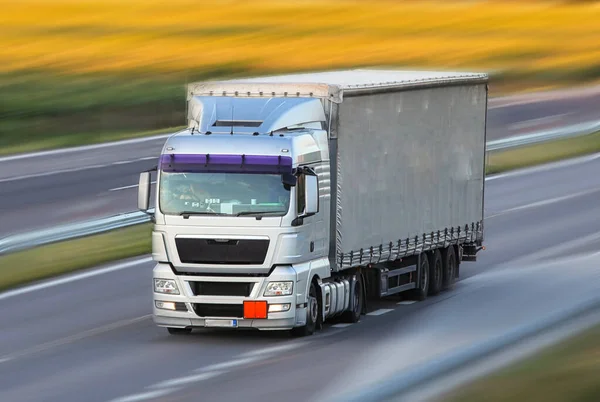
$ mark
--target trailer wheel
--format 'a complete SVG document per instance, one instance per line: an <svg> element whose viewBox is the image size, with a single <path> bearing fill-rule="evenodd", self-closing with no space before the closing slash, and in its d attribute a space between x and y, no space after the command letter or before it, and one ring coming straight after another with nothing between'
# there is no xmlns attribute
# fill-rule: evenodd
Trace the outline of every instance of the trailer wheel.
<svg viewBox="0 0 600 402"><path fill-rule="evenodd" d="M346 323L355 323L359 321L362 313L364 303L363 292L363 286L361 278L362 276L359 271L357 275L356 281L354 281L353 300L350 300L350 310L345 311L341 316L341 320Z"/></svg>
<svg viewBox="0 0 600 402"><path fill-rule="evenodd" d="M192 332L192 328L191 327L181 328L172 328L170 327L166 329L168 330L169 334L174 335L184 334L188 334Z"/></svg>
<svg viewBox="0 0 600 402"><path fill-rule="evenodd" d="M440 252L437 248L436 250L429 254L430 275L431 281L430 279L429 294L432 295L437 295L441 291L443 282L443 264L442 257Z"/></svg>
<svg viewBox="0 0 600 402"><path fill-rule="evenodd" d="M443 281L443 290L450 289L454 286L456 280L457 274L457 260L454 247L450 246L443 250L442 254L444 270Z"/></svg>
<svg viewBox="0 0 600 402"><path fill-rule="evenodd" d="M417 284L417 288L416 288L409 292L410 297L415 299L419 301L424 301L427 297L429 291L430 281L430 276L429 261L426 254L424 253L419 256L420 263L417 269L417 273L418 277Z"/></svg>
<svg viewBox="0 0 600 402"><path fill-rule="evenodd" d="M307 303L307 315L306 324L301 327L292 328L291 332L293 336L299 336L299 337L312 335L315 330L319 315L320 304L318 300L316 286L315 281L312 281L310 287L309 291L309 295Z"/></svg>

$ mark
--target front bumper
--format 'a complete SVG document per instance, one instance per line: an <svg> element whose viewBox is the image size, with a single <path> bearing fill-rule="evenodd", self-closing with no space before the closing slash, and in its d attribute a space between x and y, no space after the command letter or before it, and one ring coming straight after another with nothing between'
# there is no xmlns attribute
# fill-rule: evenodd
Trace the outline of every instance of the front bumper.
<svg viewBox="0 0 600 402"><path fill-rule="evenodd" d="M176 295L157 293L153 292L153 320L157 326L163 327L182 328L191 327L256 329L263 330L287 330L306 323L306 307L303 302L303 298L294 285L294 294L287 296L263 297L264 291L269 281L293 281L295 285L297 276L292 267L283 267L275 269L270 277L262 278L228 278L193 276L179 276L174 274L169 265L160 263L155 266L153 273L154 278L170 279L175 281L180 294ZM191 283L204 281L209 282L219 281L232 282L254 282L252 290L249 296L199 296L194 294ZM243 301L260 301L267 301L268 306L274 305L289 304L289 311L268 312L267 319L248 319L243 317ZM198 305L212 307L225 312L216 314L202 314ZM157 302L161 302L173 307L174 302L177 306L176 310L157 308ZM242 313L228 314L231 310Z"/></svg>

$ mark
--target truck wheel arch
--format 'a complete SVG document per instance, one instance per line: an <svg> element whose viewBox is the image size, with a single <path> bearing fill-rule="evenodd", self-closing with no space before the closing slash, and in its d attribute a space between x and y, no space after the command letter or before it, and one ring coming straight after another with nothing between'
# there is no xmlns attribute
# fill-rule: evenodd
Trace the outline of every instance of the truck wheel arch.
<svg viewBox="0 0 600 402"><path fill-rule="evenodd" d="M323 282L317 272L311 276L311 280L307 281L306 295L308 295L311 283L315 283L316 287L318 305L318 316L316 326L316 330L322 330L324 321L323 317L324 311L323 312L324 307L323 303L322 286Z"/></svg>

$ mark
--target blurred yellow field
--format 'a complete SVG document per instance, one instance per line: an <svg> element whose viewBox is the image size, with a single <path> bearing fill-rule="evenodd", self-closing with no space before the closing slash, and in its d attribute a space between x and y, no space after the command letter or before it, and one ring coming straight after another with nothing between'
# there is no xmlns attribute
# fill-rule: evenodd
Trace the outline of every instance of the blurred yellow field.
<svg viewBox="0 0 600 402"><path fill-rule="evenodd" d="M7 72L33 68L52 69L64 72L180 71L222 65L242 65L257 71L299 70L364 65L401 65L528 72L591 68L594 72L600 69L600 4L562 5L539 2L415 2L375 0L367 1L277 1L255 0L251 1L129 0L54 0L21 1L0 0L0 71Z"/></svg>

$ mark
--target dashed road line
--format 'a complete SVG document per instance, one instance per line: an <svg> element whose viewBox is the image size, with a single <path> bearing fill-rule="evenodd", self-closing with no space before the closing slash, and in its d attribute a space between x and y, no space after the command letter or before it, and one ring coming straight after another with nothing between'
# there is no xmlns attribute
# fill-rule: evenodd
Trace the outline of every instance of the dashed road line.
<svg viewBox="0 0 600 402"><path fill-rule="evenodd" d="M296 349L307 344L309 342L302 342L300 343L290 343L263 349L249 352L240 355L240 357L251 357L271 354Z"/></svg>
<svg viewBox="0 0 600 402"><path fill-rule="evenodd" d="M379 309L372 312L366 314L372 316L377 316L393 311L393 309Z"/></svg>
<svg viewBox="0 0 600 402"><path fill-rule="evenodd" d="M136 184L132 185L126 186L114 188L107 190L111 192L116 191L127 189L136 188L140 185L139 184ZM156 181L150 183L153 185L156 184Z"/></svg>
<svg viewBox="0 0 600 402"><path fill-rule="evenodd" d="M396 304L398 305L410 305L416 303L416 300L408 300L406 301L401 301Z"/></svg>
<svg viewBox="0 0 600 402"><path fill-rule="evenodd" d="M155 398L161 397L173 392L177 391L177 389L171 389L166 389L147 392L135 394L129 396L117 398L112 400L111 402L137 402Z"/></svg>
<svg viewBox="0 0 600 402"><path fill-rule="evenodd" d="M151 389L158 388L171 387L185 385L191 383L198 382L210 379L218 376L225 373L224 371L213 371L199 374L191 375L184 377L175 378L170 380L163 381L153 385L150 387Z"/></svg>
<svg viewBox="0 0 600 402"><path fill-rule="evenodd" d="M45 343L17 352L7 355L0 359L0 362L4 362L18 358L28 356L77 341L107 332L143 321L151 317L153 315L149 314L142 316L123 320L88 330L66 337Z"/></svg>
<svg viewBox="0 0 600 402"><path fill-rule="evenodd" d="M221 371L222 370L234 368L240 366L260 360L259 355L254 357L249 357L210 365L206 367L195 370L195 372Z"/></svg>
<svg viewBox="0 0 600 402"><path fill-rule="evenodd" d="M507 209L491 215L485 217L488 219L495 217L504 215L510 213L528 209L541 207L565 201L594 194L599 193L600 191L599 189L591 189L593 190L588 190L553 198L543 200Z"/></svg>
<svg viewBox="0 0 600 402"><path fill-rule="evenodd" d="M10 177L6 178L0 179L0 183L22 180L34 178L44 177L67 173L78 172L89 170L109 167L111 166L129 164L144 161L152 159L158 159L155 157L143 157L145 158L140 158L124 161L115 162L106 164L101 164L79 167L73 168L63 169L40 173Z"/></svg>
<svg viewBox="0 0 600 402"><path fill-rule="evenodd" d="M5 363L3 362L7 362L13 359L8 357L6 358L0 358L0 364Z"/></svg>

